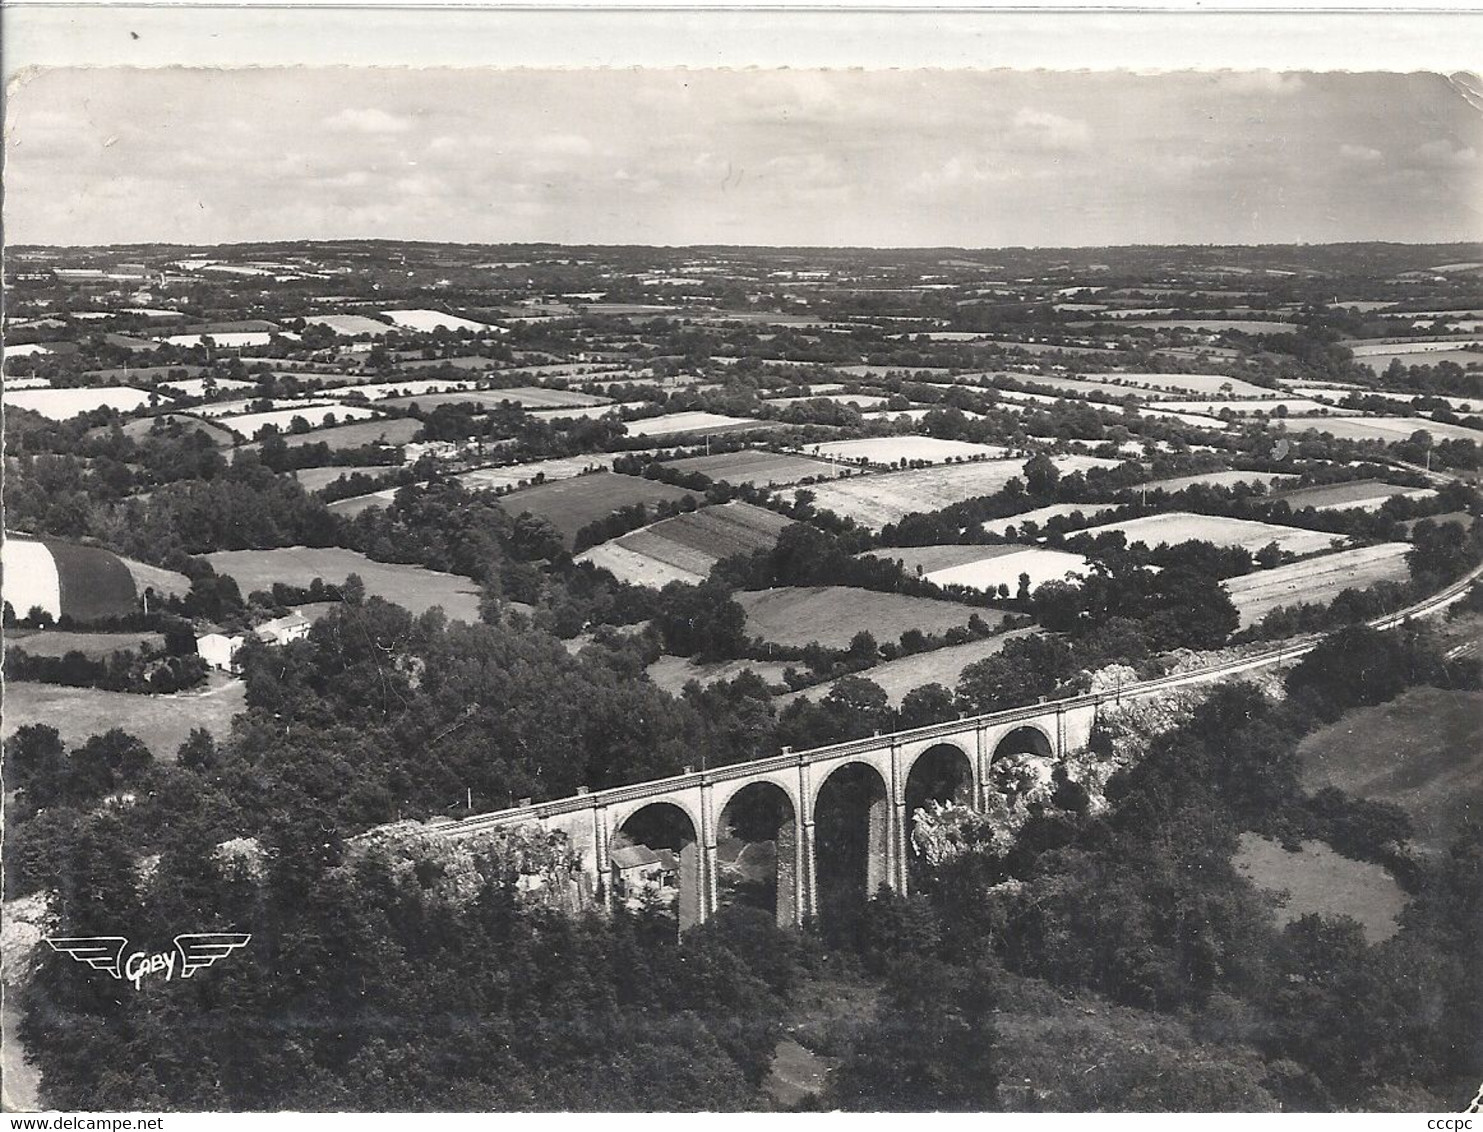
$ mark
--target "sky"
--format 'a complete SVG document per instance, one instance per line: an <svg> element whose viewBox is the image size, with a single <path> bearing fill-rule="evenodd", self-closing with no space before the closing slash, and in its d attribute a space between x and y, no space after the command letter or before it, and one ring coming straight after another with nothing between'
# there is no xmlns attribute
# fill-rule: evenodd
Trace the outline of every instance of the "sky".
<svg viewBox="0 0 1483 1132"><path fill-rule="evenodd" d="M5 224L9 244L205 243L330 238L378 238L483 243L724 244L990 247L1200 243L1438 242L1483 239L1483 113L1443 76L1342 73L758 70L431 70L384 68L141 69L115 68L37 70L11 86L6 115Z"/></svg>

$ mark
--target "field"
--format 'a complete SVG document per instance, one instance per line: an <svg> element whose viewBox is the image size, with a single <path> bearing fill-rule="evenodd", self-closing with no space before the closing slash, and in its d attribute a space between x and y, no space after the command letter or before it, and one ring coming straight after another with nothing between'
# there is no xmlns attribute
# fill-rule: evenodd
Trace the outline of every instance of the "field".
<svg viewBox="0 0 1483 1132"><path fill-rule="evenodd" d="M1160 391L1118 386L1089 378L1077 379L1025 373L1006 374L1017 382L1053 391L1063 397L1091 394L1111 400L1129 398L1147 400L1163 395Z"/></svg>
<svg viewBox="0 0 1483 1132"><path fill-rule="evenodd" d="M837 404L853 406L860 409L876 409L888 403L889 397L873 394L835 393L793 397L783 397L769 398L765 403L769 406L781 408L822 400Z"/></svg>
<svg viewBox="0 0 1483 1132"><path fill-rule="evenodd" d="M747 634L780 644L802 646L815 642L830 648L846 648L854 635L863 629L870 631L879 642L896 641L908 629L918 629L925 633L941 633L954 626L965 626L974 613L992 622L995 613L951 602L837 586L820 587L789 587L739 592L734 596L747 612Z"/></svg>
<svg viewBox="0 0 1483 1132"><path fill-rule="evenodd" d="M1085 575L1089 561L1081 555L1052 549L1011 545L983 546L946 545L908 548L886 548L870 552L873 556L902 562L908 571L918 573L938 586L959 585L986 592L1007 584L1012 595L1018 593L1020 575L1028 575L1031 591L1048 581L1064 579L1068 573Z"/></svg>
<svg viewBox="0 0 1483 1132"><path fill-rule="evenodd" d="M1273 493L1271 499L1286 502L1294 511L1309 507L1319 511L1358 508L1371 511L1376 510L1388 499L1398 496L1413 499L1431 498L1438 493L1435 489L1402 487L1373 480L1363 480Z"/></svg>
<svg viewBox="0 0 1483 1132"><path fill-rule="evenodd" d="M229 734L231 718L245 708L245 686L242 681L214 677L205 691L163 695L135 694L8 680L5 689L5 726L7 736L24 725L40 723L55 727L68 747L77 745L116 726L140 738L160 761L171 761L193 728L204 727L220 740Z"/></svg>
<svg viewBox="0 0 1483 1132"><path fill-rule="evenodd" d="M1338 439L1363 440L1378 440L1388 444L1409 439L1415 432L1423 430L1429 433L1434 440L1461 439L1483 442L1483 431L1434 421L1426 418L1366 416L1362 417L1288 417L1284 423L1289 432L1295 434L1310 430L1326 433Z"/></svg>
<svg viewBox="0 0 1483 1132"><path fill-rule="evenodd" d="M435 379L412 379L400 381L386 381L342 386L322 391L322 396L342 399L358 393L373 402L394 397L411 398L431 393L475 388L477 384L474 380L460 379Z"/></svg>
<svg viewBox="0 0 1483 1132"><path fill-rule="evenodd" d="M904 657L863 670L855 675L871 680L885 689L893 706L898 706L908 692L925 684L938 683L950 689L954 689L965 667L998 653L1011 639L1038 632L1034 627L1008 631L994 636ZM779 710L794 699L805 696L817 702L827 694L835 682L828 682L777 697L775 703Z"/></svg>
<svg viewBox="0 0 1483 1132"><path fill-rule="evenodd" d="M306 316L305 322L324 326L338 334L348 336L373 335L385 335L391 328L387 323L362 315L348 314Z"/></svg>
<svg viewBox="0 0 1483 1132"><path fill-rule="evenodd" d="M395 446L410 442L422 428L422 422L411 418L391 418L365 421L316 430L306 434L287 434L282 438L288 447L325 443L334 451L381 443Z"/></svg>
<svg viewBox="0 0 1483 1132"><path fill-rule="evenodd" d="M540 478L542 482L552 482L576 477L599 468L611 468L615 454L594 453L588 455L547 459L528 463L477 469L460 474L455 477L471 490L494 488L513 488L528 485Z"/></svg>
<svg viewBox="0 0 1483 1132"><path fill-rule="evenodd" d="M1202 414L1180 412L1168 409L1140 406L1137 411L1138 416L1175 420L1190 426L1218 431L1224 431L1230 428L1229 424L1214 417Z"/></svg>
<svg viewBox="0 0 1483 1132"><path fill-rule="evenodd" d="M4 392L3 399L5 407L29 410L54 421L67 420L93 410L106 407L123 412L130 412L149 405L152 394L147 391L125 386L17 390ZM161 402L169 403L170 398L156 394Z"/></svg>
<svg viewBox="0 0 1483 1132"><path fill-rule="evenodd" d="M982 525L983 531L1002 536L1011 528L1019 530L1027 523L1033 523L1043 528L1049 520L1056 517L1070 516L1081 513L1088 521L1115 508L1115 504L1080 503L1054 504L1000 519L986 521Z"/></svg>
<svg viewBox="0 0 1483 1132"><path fill-rule="evenodd" d="M467 578L410 565L376 562L357 552L341 548L292 547L268 550L220 551L205 556L218 573L233 576L245 597L253 591L270 589L274 581L306 588L316 576L328 583L341 584L351 572L359 575L365 583L366 592L405 607L416 615L440 605L449 618L472 622L478 620L479 586Z"/></svg>
<svg viewBox="0 0 1483 1132"><path fill-rule="evenodd" d="M812 488L817 508L830 510L876 530L911 513L935 511L964 500L997 493L1011 478L1023 478L1024 460L1006 459L947 465L889 473L853 477ZM1054 464L1063 473L1116 465L1116 461L1077 455L1053 456Z"/></svg>
<svg viewBox="0 0 1483 1132"><path fill-rule="evenodd" d="M1304 788L1311 791L1334 785L1352 796L1398 804L1412 816L1417 844L1441 852L1460 831L1469 814L1476 816L1483 807L1483 693L1417 686L1384 704L1353 710L1333 724L1304 738L1299 747Z"/></svg>
<svg viewBox="0 0 1483 1132"><path fill-rule="evenodd" d="M561 534L566 544L570 546L577 532L596 520L605 518L621 508L642 503L652 508L661 501L682 499L696 494L656 481L614 473L604 473L542 484L519 490L501 498L500 505L513 516L527 511L550 522Z"/></svg>
<svg viewBox="0 0 1483 1132"><path fill-rule="evenodd" d="M769 684L782 686L782 670L794 665L790 662L775 662L746 659L707 664L700 664L690 658L662 655L646 668L646 673L656 685L673 695L679 695L688 681L697 680L704 686L733 679L749 669Z"/></svg>
<svg viewBox="0 0 1483 1132"><path fill-rule="evenodd" d="M1248 471L1215 471L1149 482L1142 488L1151 492L1157 490L1173 494L1195 485L1231 487L1240 484L1261 484L1270 487L1296 480L1297 476L1292 474Z"/></svg>
<svg viewBox="0 0 1483 1132"><path fill-rule="evenodd" d="M384 403L392 407L407 408L415 404L427 409L442 405L468 405L485 410L496 409L506 402L525 409L564 407L584 407L606 403L606 399L578 392L530 387L518 387L506 389L465 389L389 398ZM451 384L441 383L445 389Z"/></svg>
<svg viewBox="0 0 1483 1132"><path fill-rule="evenodd" d="M1254 335L1265 334L1293 334L1299 327L1296 323L1265 320L1250 320L1192 317L1188 319L1173 319L1117 320L1118 327L1132 326L1147 329L1179 329L1183 328L1213 331L1228 331Z"/></svg>
<svg viewBox="0 0 1483 1132"><path fill-rule="evenodd" d="M393 309L380 312L397 326L421 332L426 332L438 329L482 331L491 329L489 325L434 310L422 309Z"/></svg>
<svg viewBox="0 0 1483 1132"><path fill-rule="evenodd" d="M1405 581L1409 575L1404 556L1409 549L1407 543L1386 543L1376 546L1342 551L1225 580L1222 584L1240 613L1242 628L1258 622L1272 609L1301 602L1328 603L1346 588L1363 588L1382 580Z"/></svg>
<svg viewBox="0 0 1483 1132"><path fill-rule="evenodd" d="M1465 350L1457 349L1422 352L1382 353L1356 356L1355 360L1379 374L1387 370L1393 361L1399 360L1403 366L1434 365L1447 361L1466 369L1470 366L1483 364L1483 352L1476 350Z"/></svg>
<svg viewBox="0 0 1483 1132"><path fill-rule="evenodd" d="M686 411L625 422L627 434L636 437L663 436L681 434L714 434L763 427L768 423L746 418L740 418L700 411Z"/></svg>
<svg viewBox="0 0 1483 1132"><path fill-rule="evenodd" d="M1291 414L1332 413L1342 414L1350 410L1328 408L1319 402L1303 398L1272 396L1270 391L1264 391L1269 395L1265 397L1220 401L1186 400L1157 401L1148 407L1180 413L1199 414L1218 414L1226 411L1238 416L1271 415L1282 409Z"/></svg>
<svg viewBox="0 0 1483 1132"><path fill-rule="evenodd" d="M1300 852L1289 852L1278 843L1249 832L1241 834L1240 847L1233 860L1236 868L1259 888L1289 894L1287 899L1274 915L1279 927L1310 913L1327 917L1348 916L1359 922L1369 943L1380 943L1398 931L1396 919L1408 900L1392 876L1380 865L1345 858L1320 841L1304 841Z"/></svg>
<svg viewBox="0 0 1483 1132"><path fill-rule="evenodd" d="M695 583L704 580L717 560L733 555L771 548L791 521L770 511L741 502L732 502L669 518L594 547L577 556L577 561L588 561L613 573L622 581L661 588L672 581Z"/></svg>
<svg viewBox="0 0 1483 1132"><path fill-rule="evenodd" d="M1254 398L1274 395L1273 390L1238 379L1221 375L1195 374L1120 373L1082 374L1084 380L1106 383L1120 389L1129 388L1168 391L1216 397L1232 396Z"/></svg>
<svg viewBox="0 0 1483 1132"><path fill-rule="evenodd" d="M159 382L158 388L184 397L195 398L203 397L215 392L229 392L254 388L256 383L225 378L188 378L183 380Z"/></svg>
<svg viewBox="0 0 1483 1132"><path fill-rule="evenodd" d="M807 479L833 478L848 473L846 469L830 462L792 455L758 450L743 450L736 452L667 461L666 466L677 471L702 474L713 480L739 484L754 484L760 486L788 485Z"/></svg>
<svg viewBox="0 0 1483 1132"><path fill-rule="evenodd" d="M202 346L206 337L210 338L216 347L229 349L245 347L257 347L270 345L273 333L278 333L280 337L292 340L298 338L297 334L290 332L246 331L232 332L228 331L208 334L180 334L164 336L161 340L166 344L189 347Z"/></svg>
<svg viewBox="0 0 1483 1132"><path fill-rule="evenodd" d="M806 450L810 455L840 461L870 465L893 465L900 461L925 461L938 464L952 459L980 457L991 459L1003 458L1009 455L1009 449L997 446L911 435L839 441L809 445Z"/></svg>
<svg viewBox="0 0 1483 1132"><path fill-rule="evenodd" d="M236 416L222 416L214 418L215 422L245 438L252 438L262 427L273 426L285 433L289 430L294 419L301 418L313 428L321 425L331 416L338 422L371 420L380 416L375 410L362 406L334 404L327 406L286 408L269 412L253 413Z"/></svg>
<svg viewBox="0 0 1483 1132"><path fill-rule="evenodd" d="M1335 539L1345 541L1342 536L1247 520L1182 512L1167 512L1090 528L1086 532L1094 536L1111 531L1119 531L1125 534L1129 545L1140 541L1151 549L1162 543L1173 545L1192 540L1208 541L1218 546L1241 547L1254 552L1274 541L1285 551L1303 554L1329 549Z"/></svg>
<svg viewBox="0 0 1483 1132"><path fill-rule="evenodd" d="M137 441L148 435L157 420L172 423L177 422L185 428L186 432L199 432L205 435L218 447L231 447L235 442L235 436L231 431L192 416L175 413L168 413L131 420L121 426L124 434ZM103 435L109 430L102 428L88 431L90 437Z"/></svg>
<svg viewBox="0 0 1483 1132"><path fill-rule="evenodd" d="M387 466L327 466L301 469L290 473L308 493L318 491L343 477L353 475L358 473L373 477L383 475L397 469Z"/></svg>
<svg viewBox="0 0 1483 1132"><path fill-rule="evenodd" d="M536 420L552 421L557 420L585 420L601 418L616 413L619 407L613 404L600 404L602 405L573 406L539 409L525 409L527 415Z"/></svg>
<svg viewBox="0 0 1483 1132"><path fill-rule="evenodd" d="M71 651L77 651L92 659L103 659L118 651L127 650L140 651L144 646L159 647L165 639L161 633L145 631L98 633L75 632L56 630L31 631L18 629L6 631L5 647L17 646L32 655L59 658Z"/></svg>

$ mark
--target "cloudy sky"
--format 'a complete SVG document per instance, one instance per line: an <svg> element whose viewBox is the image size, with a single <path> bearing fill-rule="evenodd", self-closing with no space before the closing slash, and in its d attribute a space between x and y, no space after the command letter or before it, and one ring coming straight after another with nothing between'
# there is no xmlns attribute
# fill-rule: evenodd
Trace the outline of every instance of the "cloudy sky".
<svg viewBox="0 0 1483 1132"><path fill-rule="evenodd" d="M1381 240L1420 242L1483 238L1483 113L1442 76L1238 73L1153 75L990 71L517 71L357 69L147 70L45 70L12 88L7 113L5 222L9 243L92 244L163 240L186 243L333 237L569 243L1032 246Z"/></svg>

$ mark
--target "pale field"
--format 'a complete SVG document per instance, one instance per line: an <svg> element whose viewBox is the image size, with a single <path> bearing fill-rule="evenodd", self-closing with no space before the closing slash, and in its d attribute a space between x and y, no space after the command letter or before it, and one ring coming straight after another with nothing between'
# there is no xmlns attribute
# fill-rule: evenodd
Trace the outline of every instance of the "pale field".
<svg viewBox="0 0 1483 1132"><path fill-rule="evenodd" d="M354 385L341 386L323 391L320 395L339 399L358 393L373 402L393 397L413 396L435 392L454 391L477 388L477 381L454 379L410 379L412 380L378 382Z"/></svg>
<svg viewBox="0 0 1483 1132"><path fill-rule="evenodd" d="M4 391L3 402L6 407L30 410L53 421L63 421L100 408L111 408L123 412L130 412L149 405L151 396L150 392L129 387L113 386L109 387L12 390L8 388ZM168 404L171 399L163 395L157 395L159 403Z"/></svg>
<svg viewBox="0 0 1483 1132"><path fill-rule="evenodd" d="M252 438L263 426L274 425L281 431L287 432L295 418L302 417L313 429L321 425L332 415L338 423L370 420L379 416L376 410L363 406L336 404L323 407L298 407L270 412L253 413L240 416L224 416L214 418L215 422L246 438Z"/></svg>
<svg viewBox="0 0 1483 1132"><path fill-rule="evenodd" d="M1483 431L1456 425L1446 424L1422 418L1365 416L1366 417L1320 418L1290 417L1283 422L1290 433L1297 434L1310 430L1327 433L1338 439L1363 440L1377 440L1388 443L1407 440L1417 431L1427 431L1434 440L1461 439L1483 443Z"/></svg>
<svg viewBox="0 0 1483 1132"><path fill-rule="evenodd" d="M770 398L765 401L766 405L781 408L818 401L826 401L837 404L853 406L862 409L875 409L888 403L888 397L872 394L857 394L839 393L813 395L798 397L782 397Z"/></svg>
<svg viewBox="0 0 1483 1132"><path fill-rule="evenodd" d="M1140 541L1151 549L1162 543L1172 545L1192 540L1206 541L1218 546L1241 547L1253 552L1275 541L1284 551L1305 554L1329 549L1335 540L1345 541L1344 536L1248 520L1183 512L1168 512L1089 528L1085 533L1094 536L1117 530L1125 534L1129 545Z"/></svg>
<svg viewBox="0 0 1483 1132"><path fill-rule="evenodd" d="M467 329L473 331L479 331L491 329L489 325L457 316L426 309L393 309L380 312L399 327L421 332L427 332L442 328L453 330Z"/></svg>
<svg viewBox="0 0 1483 1132"><path fill-rule="evenodd" d="M1227 423L1209 415L1182 412L1140 405L1136 411L1137 415L1155 418L1176 420L1190 426L1217 431L1227 431L1231 426Z"/></svg>
<svg viewBox="0 0 1483 1132"><path fill-rule="evenodd" d="M528 416L536 420L583 420L598 419L609 416L618 411L618 406L611 404L572 406L525 410Z"/></svg>
<svg viewBox="0 0 1483 1132"><path fill-rule="evenodd" d="M928 683L938 683L951 690L955 688L965 667L999 653L1009 641L1040 631L1032 626L1005 632L997 635L908 656L865 669L855 674L881 686L886 693L892 706L897 708L907 693ZM779 711L795 698L806 697L817 702L827 695L836 682L829 681L799 691L780 695L773 700Z"/></svg>
<svg viewBox="0 0 1483 1132"><path fill-rule="evenodd" d="M895 562L911 575L929 576L935 572L979 562L1016 553L1025 548L1015 545L989 545L939 544L933 545L898 547L883 547L861 552L859 556Z"/></svg>
<svg viewBox="0 0 1483 1132"><path fill-rule="evenodd" d="M326 326L337 334L348 336L375 335L384 335L393 328L386 323L363 315L349 314L332 314L328 315L306 316L305 322Z"/></svg>
<svg viewBox="0 0 1483 1132"><path fill-rule="evenodd" d="M986 592L1007 584L1011 594L1017 594L1021 575L1029 575L1029 587L1032 592L1047 582L1086 576L1089 566L1088 560L1080 554L1040 547L1011 548L1011 553L983 557L977 560L934 570L925 575L927 580L942 586L959 585Z"/></svg>
<svg viewBox="0 0 1483 1132"><path fill-rule="evenodd" d="M12 344L4 347L4 357L28 357L41 355L53 352L49 345L38 343L30 343L26 344Z"/></svg>
<svg viewBox="0 0 1483 1132"><path fill-rule="evenodd" d="M379 418L319 429L306 434L284 434L283 441L289 447L325 443L332 450L360 447L368 444L381 443L400 445L411 441L422 428L422 422L412 418Z"/></svg>
<svg viewBox="0 0 1483 1132"><path fill-rule="evenodd" d="M1403 487L1370 480L1311 487L1276 493L1272 497L1286 502L1294 511L1308 507L1321 511L1355 508L1373 511L1378 509L1386 500L1397 496L1410 499L1424 499L1438 495L1436 489Z"/></svg>
<svg viewBox="0 0 1483 1132"><path fill-rule="evenodd" d="M751 671L770 685L782 685L782 671L790 666L791 662L762 661L750 659L734 660L711 664L701 664L689 658L666 655L662 655L645 669L650 680L660 688L673 695L680 695L686 683L693 679L705 686L718 682L731 680L747 671Z"/></svg>
<svg viewBox="0 0 1483 1132"><path fill-rule="evenodd" d="M816 506L852 519L876 530L913 512L931 512L965 500L997 493L1012 478L1023 478L1025 461L1017 458L935 466L926 468L853 477L814 487ZM1116 465L1117 461L1078 455L1061 455L1051 458L1062 474Z"/></svg>
<svg viewBox="0 0 1483 1132"><path fill-rule="evenodd" d="M979 457L994 459L1007 457L1011 449L998 446L912 435L837 441L809 445L803 450L811 456L847 462L889 465L901 460L915 461L922 460L939 463L952 459Z"/></svg>
<svg viewBox="0 0 1483 1132"><path fill-rule="evenodd" d="M1410 544L1397 542L1342 551L1225 580L1222 584L1239 612L1243 628L1258 622L1276 607L1301 603L1327 604L1345 589L1366 587L1380 581L1404 581L1410 576L1404 559Z"/></svg>
<svg viewBox="0 0 1483 1132"><path fill-rule="evenodd" d="M579 456L547 459L528 463L476 469L454 477L470 490L513 488L530 485L540 476L543 483L569 479L603 468L610 469L617 454L595 453Z"/></svg>
<svg viewBox="0 0 1483 1132"><path fill-rule="evenodd" d="M24 377L7 377L5 381L5 387L8 392L13 392L23 390L50 388L51 383L50 379L34 376Z"/></svg>
<svg viewBox="0 0 1483 1132"><path fill-rule="evenodd" d="M298 469L291 473L300 485L308 492L318 491L344 477L360 474L372 477L380 476L399 469L395 466L331 466Z"/></svg>
<svg viewBox="0 0 1483 1132"><path fill-rule="evenodd" d="M1258 398L1275 395L1273 390L1236 378L1223 375L1195 374L1118 373L1085 373L1080 376L1085 380L1106 383L1120 389L1126 387L1204 395L1210 397L1231 397Z"/></svg>
<svg viewBox="0 0 1483 1132"><path fill-rule="evenodd" d="M1396 403L1409 405L1419 398L1422 394L1368 389L1360 386L1347 385L1330 387L1294 387L1290 390L1294 395L1309 398L1331 404L1336 404L1352 393L1359 393L1368 398L1378 398ZM1455 411L1462 413L1483 413L1483 398L1468 398L1427 394L1428 399L1442 401Z"/></svg>
<svg viewBox="0 0 1483 1132"><path fill-rule="evenodd" d="M333 402L317 398L299 400L282 398L276 399L251 398L217 402L195 407L190 410L190 415L210 419L227 416L242 415L253 411L252 406L261 404L264 400L268 401L269 409L262 411L273 411L292 408L315 408L327 406L333 406Z"/></svg>
<svg viewBox="0 0 1483 1132"><path fill-rule="evenodd" d="M981 526L985 532L1003 536L1010 527L1021 529L1026 522L1033 522L1042 527L1049 519L1060 516L1069 516L1079 512L1089 520L1116 508L1114 504L1080 503L1049 505L1004 518L986 521Z"/></svg>
<svg viewBox="0 0 1483 1132"><path fill-rule="evenodd" d="M167 344L190 347L203 345L208 336L216 347L223 348L257 347L269 345L274 334L287 340L298 340L299 334L287 331L272 332L264 331L237 331L208 334L181 334L165 336L160 340Z"/></svg>
<svg viewBox="0 0 1483 1132"><path fill-rule="evenodd" d="M245 708L245 683L218 675L209 678L205 690L163 695L136 694L17 681L6 681L4 727L7 738L23 725L44 724L56 728L66 746L73 747L116 726L142 740L158 761L171 762L193 728L205 728L219 740L229 735L231 718Z"/></svg>
<svg viewBox="0 0 1483 1132"><path fill-rule="evenodd" d="M634 437L661 436L688 433L715 433L761 427L763 423L755 420L699 411L686 411L637 420L625 422L627 434Z"/></svg>
<svg viewBox="0 0 1483 1132"><path fill-rule="evenodd" d="M909 628L936 635L956 626L965 626L975 612L991 625L999 615L993 610L976 608L952 602L838 586L819 587L787 587L758 591L740 591L733 597L747 611L747 634L780 644L802 646L815 642L829 648L844 648L860 630L869 630L878 642L895 641Z"/></svg>
<svg viewBox="0 0 1483 1132"><path fill-rule="evenodd" d="M157 388L186 397L197 398L220 392L231 392L255 388L254 382L223 378L216 378L211 383L208 391L208 378L194 378L177 381L161 382Z"/></svg>
<svg viewBox="0 0 1483 1132"><path fill-rule="evenodd" d="M1466 369L1483 363L1483 351L1454 349L1437 351L1398 353L1379 353L1356 357L1356 361L1365 365L1377 374L1382 374L1397 358L1404 366L1437 365L1444 361L1451 362Z"/></svg>
<svg viewBox="0 0 1483 1132"><path fill-rule="evenodd" d="M1192 317L1187 319L1119 320L1119 325L1139 327L1149 329L1177 329L1184 328L1215 331L1232 331L1250 334L1293 334L1300 328L1298 323L1263 320L1253 320Z"/></svg>
<svg viewBox="0 0 1483 1132"><path fill-rule="evenodd" d="M451 620L478 621L479 585L467 578L410 565L376 562L357 552L341 548L290 547L267 550L220 551L205 556L218 573L233 576L245 597L253 591L270 589L274 581L306 588L316 576L327 583L339 585L353 572L364 580L367 594L378 596L418 614L439 605Z"/></svg>
<svg viewBox="0 0 1483 1132"><path fill-rule="evenodd" d="M766 509L739 502L732 502L665 519L590 549L577 556L576 561L587 561L609 570L619 579L634 584L661 587L671 581L699 582L705 578L718 559L772 547L791 521Z"/></svg>
<svg viewBox="0 0 1483 1132"><path fill-rule="evenodd" d="M1483 344L1476 341L1469 341L1466 337L1448 336L1431 338L1421 337L1396 338L1365 342L1345 342L1356 360L1363 360L1380 355L1399 355L1405 357L1440 354L1470 346L1477 347ZM1412 364L1435 364L1420 358Z"/></svg>
<svg viewBox="0 0 1483 1132"><path fill-rule="evenodd" d="M161 647L165 639L161 633L146 631L90 633L55 630L30 631L20 629L6 631L4 644L5 648L17 647L34 656L59 658L74 650L92 659L103 659L118 651L129 650L138 652L145 647Z"/></svg>
<svg viewBox="0 0 1483 1132"><path fill-rule="evenodd" d="M1397 918L1408 902L1405 893L1382 865L1345 858L1320 841L1304 841L1300 852L1290 853L1278 843L1249 832L1241 834L1239 852L1231 859L1236 868L1259 888L1287 894L1287 899L1273 914L1279 927L1312 913L1328 917L1349 916L1360 923L1367 941L1375 945L1397 934Z"/></svg>
<svg viewBox="0 0 1483 1132"><path fill-rule="evenodd" d="M1297 480L1295 474L1251 471L1224 470L1189 475L1150 482L1142 486L1149 491L1159 490L1174 493L1195 485L1216 486L1234 486L1238 484L1262 484L1270 487Z"/></svg>
<svg viewBox="0 0 1483 1132"><path fill-rule="evenodd" d="M1266 398L1216 401L1185 400L1181 401L1160 401L1152 403L1149 408L1176 412L1196 414L1229 412L1239 416L1249 416L1259 414L1271 415L1281 408L1285 408L1288 413L1309 414L1319 413L1342 414L1359 411L1330 408L1319 402L1305 398L1270 396Z"/></svg>
<svg viewBox="0 0 1483 1132"><path fill-rule="evenodd" d="M923 420L936 409L925 407L915 407L904 410L886 410L861 413L862 421L895 421L905 418L915 423ZM983 414L967 410L958 410L964 418L974 420L986 419Z"/></svg>
<svg viewBox="0 0 1483 1132"><path fill-rule="evenodd" d="M850 470L833 463L784 453L748 449L735 452L667 461L665 466L680 472L701 474L713 480L737 484L749 483L761 486L788 485L805 479L832 478L847 474Z"/></svg>

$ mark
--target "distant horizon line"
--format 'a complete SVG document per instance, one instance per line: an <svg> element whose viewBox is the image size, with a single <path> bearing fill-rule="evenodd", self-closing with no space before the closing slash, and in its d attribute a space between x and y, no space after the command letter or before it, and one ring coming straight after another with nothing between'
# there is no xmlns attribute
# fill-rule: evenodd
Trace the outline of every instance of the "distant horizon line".
<svg viewBox="0 0 1483 1132"><path fill-rule="evenodd" d="M692 250L721 249L785 251L855 251L878 252L898 251L949 252L1037 252L1148 249L1237 249L1248 250L1357 247L1374 246L1417 248L1476 246L1483 251L1483 236L1435 241L1408 241L1381 239L1357 239L1322 241L1224 242L1086 244L1004 245L898 244L880 245L856 244L729 243L631 243L569 242L541 240L496 242L374 236L324 236L181 243L148 240L84 244L14 243L6 245L5 252L91 250L127 248L192 249L230 248L248 246L310 244L380 244L496 248L553 248L557 249L638 248L661 250Z"/></svg>

